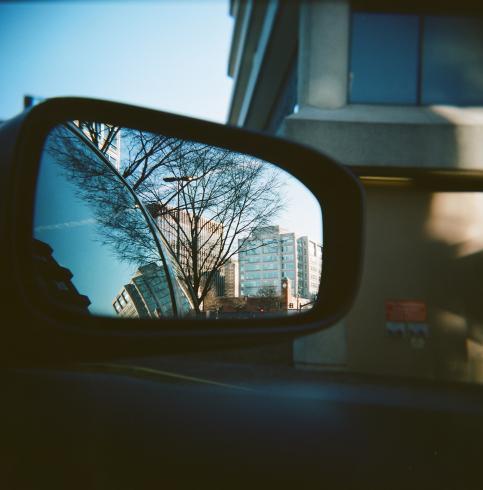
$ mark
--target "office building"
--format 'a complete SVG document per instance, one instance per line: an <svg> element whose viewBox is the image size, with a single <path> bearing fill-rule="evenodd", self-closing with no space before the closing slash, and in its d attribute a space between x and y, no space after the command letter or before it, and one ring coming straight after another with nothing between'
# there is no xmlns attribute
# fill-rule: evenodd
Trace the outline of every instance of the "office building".
<svg viewBox="0 0 483 490"><path fill-rule="evenodd" d="M311 146L368 177L362 180L366 193L364 269L360 290L352 309L344 319L329 329L295 341L293 361L355 372L463 380L483 379L483 343L468 335L474 322L474 306L464 307L447 315L442 314L442 308L452 311L452 304L470 305L481 281L475 277L454 288L441 289L443 284L452 284L455 279L445 274L456 267L463 267L464 258L454 259L448 244L451 239L437 234L437 222L448 208L448 197L427 188L410 186L412 169L445 170L457 175L483 167L483 17L475 15L473 3L463 0L444 7L397 0L386 2L367 0L303 0L299 2L258 2L254 0L230 0L230 11L235 23L227 71L234 81L228 120L229 124L280 135ZM390 298L402 304L410 297L427 306L427 338L415 342L410 330L397 340L390 333L391 316L384 312ZM471 196L460 193L450 198L455 202L451 209L471 210ZM391 176L400 177L408 186L391 185ZM451 224L455 219L448 211L444 219ZM474 217L465 216L461 223L474 222ZM435 253L435 242L447 253Z"/></svg>
<svg viewBox="0 0 483 490"><path fill-rule="evenodd" d="M168 284L164 268L154 263L139 267L139 268L128 285L127 283L113 301L113 308L119 316L130 318L160 318L173 316L172 301Z"/></svg>
<svg viewBox="0 0 483 490"><path fill-rule="evenodd" d="M174 256L178 258L179 265L188 275L192 277L193 263L193 249L191 245L195 235L200 248L198 252L197 261L199 265L199 274L204 275L210 273L217 264L223 235L223 225L212 220L200 217L197 222L197 232L194 228L194 222L193 215L183 210L178 210L159 204L152 204L147 207L155 220L161 233L169 246ZM222 272L216 270L212 287L216 295L223 295Z"/></svg>
<svg viewBox="0 0 483 490"><path fill-rule="evenodd" d="M121 130L113 131L113 126L102 123L91 122L89 123L83 123L81 129L88 139L92 141L96 144L95 140L97 140L97 146L116 169L118 171L120 171L121 161ZM42 102L44 98L25 94L23 103L24 110ZM81 127L80 121L76 120L73 122L76 126ZM105 144L107 138L111 139L109 145Z"/></svg>
<svg viewBox="0 0 483 490"><path fill-rule="evenodd" d="M287 232L278 226L267 226L255 231L247 238L239 239L239 250L238 254L239 268L239 284L240 296L254 297L259 295L262 288L273 288L276 295L281 295L281 277L289 277L296 285L297 281L296 266L297 268L296 257L297 252L295 234Z"/></svg>
<svg viewBox="0 0 483 490"><path fill-rule="evenodd" d="M94 133L97 140L97 146L110 162L117 171L120 171L121 163L121 128L117 131L110 125L102 123L89 123L89 128L84 125L81 129L85 136L95 143L93 136ZM109 137L110 143L106 145L106 141ZM75 125L79 126L79 121L75 121Z"/></svg>
<svg viewBox="0 0 483 490"><path fill-rule="evenodd" d="M229 297L239 297L239 268L238 261L234 259L229 259L222 267L223 287L223 291L222 296Z"/></svg>
<svg viewBox="0 0 483 490"><path fill-rule="evenodd" d="M282 294L282 280L286 278L290 280L291 289L295 294L305 298L313 297L318 291L320 280L322 253L322 246L306 237L296 237L295 233L287 231L277 225L263 227L253 233L246 239L239 239L239 245L240 249L238 254L239 266L239 280L240 296L256 297L260 295L269 288L278 296Z"/></svg>
<svg viewBox="0 0 483 490"><path fill-rule="evenodd" d="M297 238L297 269L298 293L303 297L312 299L317 295L319 288L322 271L322 248L321 244L311 240L306 236Z"/></svg>

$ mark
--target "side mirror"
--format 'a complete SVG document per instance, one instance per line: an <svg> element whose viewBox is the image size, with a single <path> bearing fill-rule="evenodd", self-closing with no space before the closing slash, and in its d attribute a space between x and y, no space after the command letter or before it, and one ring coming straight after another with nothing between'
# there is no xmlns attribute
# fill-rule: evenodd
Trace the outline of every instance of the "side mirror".
<svg viewBox="0 0 483 490"><path fill-rule="evenodd" d="M81 99L50 99L0 127L4 178L2 236L7 237L1 261L12 277L11 286L2 296L12 326L8 335L14 345L29 336L45 343L47 337L64 338L80 357L116 355L187 348L191 346L245 343L274 340L276 335L295 336L328 327L347 311L355 295L361 268L363 194L359 182L348 170L314 150L287 141L239 129L110 102Z"/></svg>

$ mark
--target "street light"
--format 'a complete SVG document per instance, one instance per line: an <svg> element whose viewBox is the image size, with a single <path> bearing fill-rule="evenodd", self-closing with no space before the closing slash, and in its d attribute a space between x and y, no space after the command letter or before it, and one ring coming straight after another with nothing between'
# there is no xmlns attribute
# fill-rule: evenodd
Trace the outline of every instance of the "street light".
<svg viewBox="0 0 483 490"><path fill-rule="evenodd" d="M196 176L189 176L186 175L178 177L164 177L163 181L168 183L177 182L177 216L176 239L176 257L179 265L180 259L180 201L179 197L181 189L181 182L185 182L184 186L191 181L196 180Z"/></svg>
<svg viewBox="0 0 483 490"><path fill-rule="evenodd" d="M196 177L192 176L182 176L178 177L167 177L163 178L163 181L168 182L189 182L193 180L195 180Z"/></svg>

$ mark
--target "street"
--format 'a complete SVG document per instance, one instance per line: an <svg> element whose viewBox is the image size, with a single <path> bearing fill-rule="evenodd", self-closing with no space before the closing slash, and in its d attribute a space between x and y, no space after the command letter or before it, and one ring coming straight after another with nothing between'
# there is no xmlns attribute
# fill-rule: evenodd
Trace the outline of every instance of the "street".
<svg viewBox="0 0 483 490"><path fill-rule="evenodd" d="M331 402L372 406L377 405L397 408L426 409L437 406L442 410L459 410L472 413L479 405L474 403L476 399L481 400L482 395L479 387L474 385L469 392L467 385L440 382L435 386L434 382L399 378L330 372L312 367L297 367L273 363L255 363L212 360L206 354L189 356L169 356L140 359L124 359L107 363L84 364L82 368L93 371L132 377L165 385L196 388L201 392L212 389L223 390L231 390L286 397L319 400Z"/></svg>

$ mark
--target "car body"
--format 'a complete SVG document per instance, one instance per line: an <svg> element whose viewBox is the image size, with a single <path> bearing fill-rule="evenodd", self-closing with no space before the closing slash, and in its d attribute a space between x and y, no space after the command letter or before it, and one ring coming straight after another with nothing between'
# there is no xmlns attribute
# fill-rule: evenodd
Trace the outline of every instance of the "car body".
<svg viewBox="0 0 483 490"><path fill-rule="evenodd" d="M2 450L0 483L6 488L151 488L161 486L265 487L274 486L346 488L479 488L483 422L481 387L452 380L416 379L403 370L385 375L331 370L331 366L293 369L292 341L299 335L320 332L329 351L339 353L330 341L331 325L344 317L356 295L362 246L362 215L350 219L352 206L347 201L345 219L340 218L343 209L338 208L336 216L352 234L347 262L341 251L331 276L339 291L329 303L338 307L318 312L318 319L252 324L246 330L232 324L226 334L213 324L200 335L193 320L168 326L182 325L185 334L178 336L172 327L159 336L142 323L143 335L119 329L114 334L96 331L95 326L112 327L112 322L95 322L65 312L57 305L39 303L24 279L28 276L16 257L31 237L32 203L38 157L32 149L38 149L46 134L45 116L51 124L74 119L75 111L92 114L92 105L77 101L57 101L40 118L7 123L0 131L4 163L20 148L25 165L2 165L2 204L3 264L7 279L1 284L5 323L2 350ZM344 171L359 175L374 194L380 191L377 182L409 178L416 189L481 191L480 172L436 173L411 169L387 169L360 167ZM197 130L201 138L245 148L263 147L264 138L173 117L163 127L189 127L185 134L193 138ZM290 161L291 149L273 138L269 146L280 149L272 154L309 185L310 164ZM148 126L147 120L161 121L161 116L126 108L110 109L107 103L97 103L98 110L112 116L126 111L130 116L118 116ZM384 227L371 221L369 252L374 251ZM361 330L352 329L360 349L368 351ZM364 324L372 326L385 317L371 307L376 320ZM299 339L307 357L311 345ZM373 365L381 366L376 356L368 356ZM26 123L29 133L20 131ZM387 336L385 343L398 339Z"/></svg>

